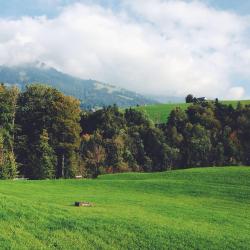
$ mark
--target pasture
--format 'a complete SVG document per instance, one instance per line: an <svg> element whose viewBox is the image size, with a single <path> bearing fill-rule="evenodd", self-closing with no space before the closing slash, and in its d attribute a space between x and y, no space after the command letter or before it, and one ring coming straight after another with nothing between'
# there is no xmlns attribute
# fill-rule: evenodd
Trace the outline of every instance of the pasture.
<svg viewBox="0 0 250 250"><path fill-rule="evenodd" d="M56 180L34 181L0 181L0 249L7 249L250 249L250 167L222 167L220 168L200 168L157 173L132 173L108 175L104 175L95 180ZM73 207L74 201L88 201L93 203L94 207Z"/></svg>
<svg viewBox="0 0 250 250"><path fill-rule="evenodd" d="M136 107L137 110L144 111L150 118L152 120L157 124L164 123L166 122L168 117L172 110L178 107L184 110L186 110L190 104L184 103L171 103L167 104L159 104L142 106ZM221 102L228 105L230 104L234 107L236 107L239 101L223 101ZM248 105L250 104L250 100L241 100L240 102L244 105Z"/></svg>

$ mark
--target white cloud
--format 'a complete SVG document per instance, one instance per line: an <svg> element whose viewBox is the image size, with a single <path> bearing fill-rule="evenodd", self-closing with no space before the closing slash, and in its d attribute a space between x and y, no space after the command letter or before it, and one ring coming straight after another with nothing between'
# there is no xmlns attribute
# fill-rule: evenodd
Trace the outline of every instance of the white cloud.
<svg viewBox="0 0 250 250"><path fill-rule="evenodd" d="M239 86L240 87L234 87L230 88L227 94L226 98L230 100L240 100L244 97L245 93L245 89L244 88Z"/></svg>
<svg viewBox="0 0 250 250"><path fill-rule="evenodd" d="M36 18L24 17L17 20L0 20L0 64L7 64L11 65L39 60L68 73L84 78L91 78L101 80L144 93L172 95L185 95L189 93L214 97L228 97L230 93L234 96L240 93L244 96L244 92L234 88L231 79L231 75L240 73L250 78L250 49L247 37L249 18L239 16L230 12L219 11L197 1L190 2L178 1L144 1L140 0L134 1L127 0L123 2L123 9L119 12L96 5L76 4L64 8L59 16L52 19L41 17Z"/></svg>

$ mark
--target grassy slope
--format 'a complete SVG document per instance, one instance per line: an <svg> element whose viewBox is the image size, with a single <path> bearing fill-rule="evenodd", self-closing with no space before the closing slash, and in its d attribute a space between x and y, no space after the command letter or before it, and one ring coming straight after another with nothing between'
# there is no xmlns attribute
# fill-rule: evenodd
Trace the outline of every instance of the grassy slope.
<svg viewBox="0 0 250 250"><path fill-rule="evenodd" d="M193 169L151 174L123 174L102 176L96 180L68 180L46 181L0 181L0 247L4 249L106 249L215 249L250 249L250 168L242 167L233 167L231 168L219 168ZM77 208L71 205L75 200L87 200L95 203L95 207L89 208Z"/></svg>
<svg viewBox="0 0 250 250"><path fill-rule="evenodd" d="M177 103L173 104L161 104L151 105L136 107L136 109L140 110L145 111L154 122L158 123L162 123L167 121L167 118L172 110L177 107L179 107L184 110L188 108L187 107L191 104L182 103L176 104ZM223 101L224 104L232 104L235 108L237 105L238 101ZM250 100L243 100L240 102L244 105L250 104Z"/></svg>

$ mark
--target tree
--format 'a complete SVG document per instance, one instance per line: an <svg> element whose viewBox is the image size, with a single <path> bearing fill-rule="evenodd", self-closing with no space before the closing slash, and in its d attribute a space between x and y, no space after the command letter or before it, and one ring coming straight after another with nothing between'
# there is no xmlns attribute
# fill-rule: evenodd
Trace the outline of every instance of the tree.
<svg viewBox="0 0 250 250"><path fill-rule="evenodd" d="M106 153L104 147L102 146L103 140L103 139L99 132L97 131L96 133L90 136L86 135L82 137L80 153L82 159L85 164L86 172L87 172L87 176L94 178L96 178L100 173L100 169L104 164L106 157Z"/></svg>
<svg viewBox="0 0 250 250"><path fill-rule="evenodd" d="M0 169L1 167L0 174L0 178L8 179L16 177L18 173L17 169L17 165L15 160L14 149L14 138L15 124L16 102L18 94L18 91L16 87L9 88L1 84L0 87L0 140L1 154L0 159L1 157Z"/></svg>
<svg viewBox="0 0 250 250"><path fill-rule="evenodd" d="M0 179L12 179L17 177L18 173L17 166L13 152L10 150L6 149L5 144L6 146L4 139L4 132L2 129L0 132Z"/></svg>
<svg viewBox="0 0 250 250"><path fill-rule="evenodd" d="M212 150L211 164L214 166L221 166L225 165L225 153L224 146L222 142L218 142L218 144L213 147Z"/></svg>
<svg viewBox="0 0 250 250"><path fill-rule="evenodd" d="M41 134L46 130L50 141L50 146L56 154L57 162L55 173L57 178L61 177L65 178L74 177L77 171L78 163L77 157L80 143L80 104L78 100L64 95L55 89L47 86L39 85L29 85L23 93L21 93L18 99L18 107L16 117L16 122L18 126L16 141L17 146L16 151L18 162L21 162L21 173L30 178L38 178L36 171L34 168L34 162L39 160L38 148L35 146L39 144Z"/></svg>
<svg viewBox="0 0 250 250"><path fill-rule="evenodd" d="M142 111L135 110L135 109L130 108L125 110L125 118L128 126L153 126L153 122L149 119L148 115Z"/></svg>
<svg viewBox="0 0 250 250"><path fill-rule="evenodd" d="M238 117L237 118L237 133L240 145L241 145L242 149L242 162L245 164L249 165L250 163L250 120L250 108L248 105L244 110L240 112Z"/></svg>
<svg viewBox="0 0 250 250"><path fill-rule="evenodd" d="M43 129L42 133L41 133L39 142L38 149L39 158L37 164L37 165L39 169L39 178L42 179L50 179L55 178L55 172L57 160L55 153L52 147L50 146L49 141L49 136L46 130L47 129Z"/></svg>
<svg viewBox="0 0 250 250"><path fill-rule="evenodd" d="M20 93L14 88L10 88L0 85L0 178L8 179L17 176L17 160L20 173L26 177L34 179L61 178L69 178L79 174L96 178L99 174L104 173L132 171L143 171L147 172L168 170L176 168L217 165L250 164L250 107L239 104L236 109L229 105L224 105L219 102L203 102L199 101L189 106L186 111L179 108L174 109L170 114L166 124L156 125L149 119L145 113L130 108L124 111L119 110L117 106L109 106L94 112L80 111L79 101L71 97L65 95L53 88L40 85L29 85L24 92Z"/></svg>
<svg viewBox="0 0 250 250"><path fill-rule="evenodd" d="M179 108L175 108L177 109L172 110L169 116L167 123L167 128L176 127L176 128L178 132L184 131L183 130L188 120L187 113L183 110Z"/></svg>
<svg viewBox="0 0 250 250"><path fill-rule="evenodd" d="M80 134L81 130L80 123L80 102L74 98L69 96L65 96L61 94L57 101L54 104L52 108L52 112L54 115L52 122L51 131L51 139L53 147L57 155L58 162L57 167L57 177L61 177L66 178L74 177L78 171L78 155L80 143Z"/></svg>
<svg viewBox="0 0 250 250"><path fill-rule="evenodd" d="M163 131L157 128L142 128L140 131L144 146L145 151L147 156L152 160L152 167L151 171L163 171L169 169L167 168L172 168L172 163L175 162L177 156L175 150L166 144L166 143Z"/></svg>
<svg viewBox="0 0 250 250"><path fill-rule="evenodd" d="M209 131L207 131L204 127L199 124L195 124L192 128L191 133L191 137L187 139L188 143L186 146L187 146L188 152L187 157L188 155L187 161L187 165L192 167L201 166L208 166L209 164L209 158L212 148L211 139L210 141Z"/></svg>
<svg viewBox="0 0 250 250"><path fill-rule="evenodd" d="M136 170L143 170L147 172L153 171L152 170L153 163L152 161L146 154L146 153L143 140L140 132L140 128L136 127L130 127L128 131L128 135L126 144L131 154L131 160L133 163L135 171Z"/></svg>
<svg viewBox="0 0 250 250"><path fill-rule="evenodd" d="M83 113L82 112L81 120L82 134L92 134L97 130L99 130L105 138L109 138L109 139L118 134L121 129L125 127L125 121L123 112L120 111L116 105L112 106L109 106L102 109L98 110L95 112L90 112L89 114Z"/></svg>
<svg viewBox="0 0 250 250"><path fill-rule="evenodd" d="M194 96L192 94L188 94L185 99L186 101L186 103L192 103L194 99Z"/></svg>

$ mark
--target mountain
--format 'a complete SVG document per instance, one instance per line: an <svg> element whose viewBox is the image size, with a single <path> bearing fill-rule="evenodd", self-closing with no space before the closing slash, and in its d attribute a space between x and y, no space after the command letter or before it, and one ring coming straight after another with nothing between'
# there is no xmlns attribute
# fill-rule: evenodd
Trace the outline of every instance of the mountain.
<svg viewBox="0 0 250 250"><path fill-rule="evenodd" d="M157 103L158 102L139 94L108 84L93 80L85 80L60 72L53 68L47 66L43 63L38 63L34 64L30 64L19 66L10 67L4 66L0 66L0 82L10 85L17 85L21 90L25 90L25 85L32 83L41 83L49 85L56 88L66 94L78 98L81 102L82 108L96 108L115 104L121 107L125 107Z"/></svg>

